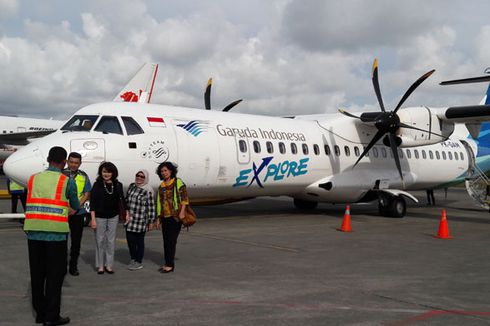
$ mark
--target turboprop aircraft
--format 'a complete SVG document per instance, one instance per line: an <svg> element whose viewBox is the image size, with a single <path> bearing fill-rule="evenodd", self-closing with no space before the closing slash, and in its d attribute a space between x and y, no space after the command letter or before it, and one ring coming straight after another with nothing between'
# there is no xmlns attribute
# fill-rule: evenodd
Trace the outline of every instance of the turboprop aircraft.
<svg viewBox="0 0 490 326"><path fill-rule="evenodd" d="M52 133L63 125L67 121L48 119L39 119L19 117L4 116L0 116L0 165L10 155L22 146L27 144L35 138L38 138ZM112 101L119 102L123 101L130 102L148 103L150 102L156 76L158 69L158 65L153 63L145 63L122 89ZM87 120L85 128L89 127Z"/></svg>
<svg viewBox="0 0 490 326"><path fill-rule="evenodd" d="M432 188L479 175L474 158L482 144L468 137L468 129L477 139L480 123L490 119L490 105L462 107L430 108L426 106L402 108L403 103L410 95L433 71L426 73L412 85L392 111L385 109L378 81L378 64L374 62L372 80L381 111L355 114L342 109L339 113L308 115L289 117L274 117L142 103L100 103L87 106L76 112L68 122L57 131L22 148L8 158L4 165L4 171L11 178L25 185L29 176L47 167L46 157L51 146L61 146L70 151L78 151L83 157L83 169L94 179L101 161L111 161L118 167L120 180L127 186L134 180L134 176L139 169L154 171L160 162L171 161L178 164L180 177L186 182L193 204L224 202L254 197L284 195L292 197L298 208L314 208L318 202L347 203L378 200L380 215L402 217L406 212L406 199L418 201L409 191ZM154 173L150 184L156 188L160 182ZM87 119L94 126L87 130L81 127Z"/></svg>

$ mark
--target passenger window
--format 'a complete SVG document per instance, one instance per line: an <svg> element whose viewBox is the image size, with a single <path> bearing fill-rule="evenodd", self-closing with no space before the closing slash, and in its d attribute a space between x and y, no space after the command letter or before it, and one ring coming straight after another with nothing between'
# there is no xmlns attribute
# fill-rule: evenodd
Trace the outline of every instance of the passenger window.
<svg viewBox="0 0 490 326"><path fill-rule="evenodd" d="M434 158L433 153L430 149L429 152L429 156L432 161Z"/></svg>
<svg viewBox="0 0 490 326"><path fill-rule="evenodd" d="M425 159L427 158L425 150L423 150L421 151L422 155L422 158Z"/></svg>
<svg viewBox="0 0 490 326"><path fill-rule="evenodd" d="M354 148L354 153L356 157L359 157L360 156L360 152L358 147L356 145Z"/></svg>
<svg viewBox="0 0 490 326"><path fill-rule="evenodd" d="M462 152L460 152L460 158L463 162L464 160L464 156Z"/></svg>
<svg viewBox="0 0 490 326"><path fill-rule="evenodd" d="M381 151L382 157L385 158L387 157L387 153L385 148L383 147L382 146Z"/></svg>
<svg viewBox="0 0 490 326"><path fill-rule="evenodd" d="M319 155L320 153L319 146L316 144L314 144L313 147L314 153L315 155Z"/></svg>
<svg viewBox="0 0 490 326"><path fill-rule="evenodd" d="M292 154L297 154L297 147L295 143L291 143L291 150Z"/></svg>
<svg viewBox="0 0 490 326"><path fill-rule="evenodd" d="M411 157L411 153L410 149L407 149L406 152L407 158L410 159Z"/></svg>
<svg viewBox="0 0 490 326"><path fill-rule="evenodd" d="M280 142L279 145L279 150L281 154L285 154L286 152L286 148L284 143L282 142Z"/></svg>
<svg viewBox="0 0 490 326"><path fill-rule="evenodd" d="M273 151L273 146L272 142L268 141L266 143L267 152L269 153L273 153L274 149Z"/></svg>
<svg viewBox="0 0 490 326"><path fill-rule="evenodd" d="M106 134L118 134L123 135L122 130L118 120L117 117L111 116L103 116L100 120L97 126L94 130L97 131L102 132Z"/></svg>
<svg viewBox="0 0 490 326"><path fill-rule="evenodd" d="M419 159L419 155L418 150L414 150L414 155L415 159Z"/></svg>
<svg viewBox="0 0 490 326"><path fill-rule="evenodd" d="M350 156L350 148L347 146L344 147L345 154L347 157Z"/></svg>
<svg viewBox="0 0 490 326"><path fill-rule="evenodd" d="M335 145L334 148L335 154L336 156L340 156L340 149L338 145Z"/></svg>
<svg viewBox="0 0 490 326"><path fill-rule="evenodd" d="M328 144L325 144L324 147L325 153L328 157L330 154L330 148Z"/></svg>
<svg viewBox="0 0 490 326"><path fill-rule="evenodd" d="M256 153L260 153L261 149L260 143L258 141L254 141L253 144L254 152Z"/></svg>
<svg viewBox="0 0 490 326"><path fill-rule="evenodd" d="M403 158L404 154L403 156L403 153L402 149L398 149L398 153L400 158Z"/></svg>
<svg viewBox="0 0 490 326"><path fill-rule="evenodd" d="M245 141L243 140L239 140L239 146L240 152L244 153L247 152L247 145Z"/></svg>
<svg viewBox="0 0 490 326"><path fill-rule="evenodd" d="M372 150L374 157L376 157L377 159L378 155L378 149L375 147L373 147Z"/></svg>
<svg viewBox="0 0 490 326"><path fill-rule="evenodd" d="M449 160L453 160L452 153L453 152L448 152L448 156Z"/></svg>
<svg viewBox="0 0 490 326"><path fill-rule="evenodd" d="M446 160L446 152L444 151L440 152L442 153L442 156L443 160Z"/></svg>
<svg viewBox="0 0 490 326"><path fill-rule="evenodd" d="M131 135L142 134L145 132L143 130L137 122L131 117L122 117L122 120L126 129L127 135Z"/></svg>
<svg viewBox="0 0 490 326"><path fill-rule="evenodd" d="M302 145L302 150L304 155L308 155L309 152L308 145L304 143Z"/></svg>
<svg viewBox="0 0 490 326"><path fill-rule="evenodd" d="M458 152L457 154L455 151L454 156L455 160L459 160Z"/></svg>
<svg viewBox="0 0 490 326"><path fill-rule="evenodd" d="M370 151L366 152L365 157L369 157L369 152ZM363 147L363 151L367 150L366 149L366 147Z"/></svg>
<svg viewBox="0 0 490 326"><path fill-rule="evenodd" d="M440 155L438 151L435 151L437 161L438 160L440 160Z"/></svg>
<svg viewBox="0 0 490 326"><path fill-rule="evenodd" d="M64 126L60 128L60 130L71 131L87 131L91 130L98 117L97 115L76 115L71 118Z"/></svg>

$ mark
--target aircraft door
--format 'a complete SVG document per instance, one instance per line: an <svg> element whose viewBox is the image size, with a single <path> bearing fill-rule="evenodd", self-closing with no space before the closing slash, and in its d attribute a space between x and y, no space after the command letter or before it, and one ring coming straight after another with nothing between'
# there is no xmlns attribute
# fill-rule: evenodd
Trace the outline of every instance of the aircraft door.
<svg viewBox="0 0 490 326"><path fill-rule="evenodd" d="M251 150L249 145L248 138L244 137L240 137L237 133L235 136L236 149L237 153L237 160L239 164L248 164L250 161L250 150Z"/></svg>
<svg viewBox="0 0 490 326"><path fill-rule="evenodd" d="M173 127L177 139L179 175L185 180L193 180L193 188L207 188L216 184L220 165L220 157L218 140L216 130L211 126L209 121L199 120L185 120L175 119Z"/></svg>

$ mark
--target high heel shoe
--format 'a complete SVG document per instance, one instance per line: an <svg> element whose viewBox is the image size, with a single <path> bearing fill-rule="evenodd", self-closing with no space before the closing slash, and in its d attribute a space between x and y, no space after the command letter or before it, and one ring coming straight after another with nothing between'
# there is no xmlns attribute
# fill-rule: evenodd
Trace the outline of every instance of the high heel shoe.
<svg viewBox="0 0 490 326"><path fill-rule="evenodd" d="M114 274L114 270L110 269L112 270L110 270L105 267L104 266L105 272L107 272L109 274Z"/></svg>
<svg viewBox="0 0 490 326"><path fill-rule="evenodd" d="M174 272L175 267L170 268L172 269L166 269L162 268L160 269L160 273L167 273Z"/></svg>

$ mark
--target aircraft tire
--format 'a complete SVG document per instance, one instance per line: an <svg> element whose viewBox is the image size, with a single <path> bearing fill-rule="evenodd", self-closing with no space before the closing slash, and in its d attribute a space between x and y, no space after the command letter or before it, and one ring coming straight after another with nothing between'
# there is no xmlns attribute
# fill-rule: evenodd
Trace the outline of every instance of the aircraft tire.
<svg viewBox="0 0 490 326"><path fill-rule="evenodd" d="M293 200L294 206L298 209L309 210L314 209L318 206L318 202L303 200L294 198L294 202Z"/></svg>
<svg viewBox="0 0 490 326"><path fill-rule="evenodd" d="M389 209L389 215L390 217L401 218L405 216L406 212L406 203L402 196L395 196L390 198Z"/></svg>
<svg viewBox="0 0 490 326"><path fill-rule="evenodd" d="M380 197L378 205L379 213L380 216L399 218L405 217L406 211L406 202L402 196L384 196Z"/></svg>

